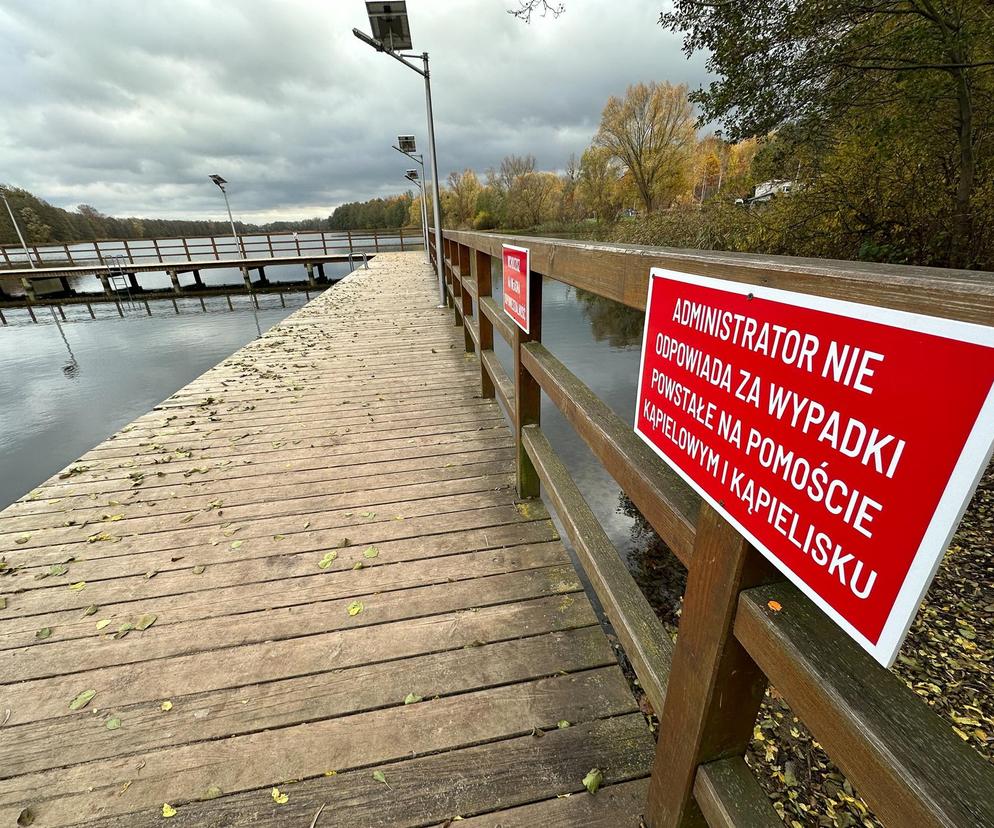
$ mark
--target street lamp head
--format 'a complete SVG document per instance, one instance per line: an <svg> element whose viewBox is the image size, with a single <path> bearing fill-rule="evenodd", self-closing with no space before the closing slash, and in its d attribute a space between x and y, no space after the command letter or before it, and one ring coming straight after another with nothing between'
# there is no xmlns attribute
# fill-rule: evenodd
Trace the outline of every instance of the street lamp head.
<svg viewBox="0 0 994 828"><path fill-rule="evenodd" d="M415 182L419 178L417 169L407 169L405 175L405 177Z"/></svg>
<svg viewBox="0 0 994 828"><path fill-rule="evenodd" d="M357 28L352 29L354 36L371 46L378 51L384 51L384 45L380 42L372 38Z"/></svg>
<svg viewBox="0 0 994 828"><path fill-rule="evenodd" d="M402 135L397 138L400 151L409 154L413 154L417 152L415 136L411 135Z"/></svg>
<svg viewBox="0 0 994 828"><path fill-rule="evenodd" d="M213 174L209 176L210 180L214 183L223 191L224 191L227 181L219 175Z"/></svg>
<svg viewBox="0 0 994 828"><path fill-rule="evenodd" d="M379 48L391 51L400 51L412 49L413 47L406 7L406 2L394 0L390 2L366 2L366 6L372 31L373 38L380 42Z"/></svg>

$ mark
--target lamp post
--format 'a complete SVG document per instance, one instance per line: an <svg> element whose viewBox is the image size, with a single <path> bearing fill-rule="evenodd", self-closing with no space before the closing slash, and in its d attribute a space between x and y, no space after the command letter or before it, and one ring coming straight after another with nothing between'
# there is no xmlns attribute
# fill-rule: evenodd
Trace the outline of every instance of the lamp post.
<svg viewBox="0 0 994 828"><path fill-rule="evenodd" d="M429 248L427 218L426 195L423 187L417 177L417 170L408 170L405 178L416 183L422 193L421 200L421 213L425 255L429 262ZM416 153L416 145L414 136L398 136L398 145L393 148L418 163L421 168L421 181L425 173L422 155ZM412 171L416 175L412 178L410 174Z"/></svg>
<svg viewBox="0 0 994 828"><path fill-rule="evenodd" d="M35 269L36 265L30 254L29 250L9 202L5 191L0 190L0 197L2 197L12 223L31 269Z"/></svg>
<svg viewBox="0 0 994 828"><path fill-rule="evenodd" d="M426 195L422 184L419 178L417 169L408 169L405 174L405 179L415 184L421 193L421 213L423 229L423 236L425 248L425 260L430 261L428 246L428 234L425 203Z"/></svg>
<svg viewBox="0 0 994 828"><path fill-rule="evenodd" d="M219 175L213 174L209 176L210 180L218 186L223 195L229 217L230 226L238 248L241 250L242 258L247 258L244 246L244 242L238 234L234 223L230 206L226 192L225 186L228 182Z"/></svg>
<svg viewBox="0 0 994 828"><path fill-rule="evenodd" d="M10 204L5 191L0 188L0 196L3 200L12 223L28 261L31 269L35 270L37 266L32 258ZM78 364L55 312L54 308L50 304L49 309L69 354L70 362L62 369L70 379L78 372ZM26 295L29 302L36 297L29 282L22 281L26 288Z"/></svg>
<svg viewBox="0 0 994 828"><path fill-rule="evenodd" d="M445 286L442 247L438 171L434 132L428 53L411 54L395 51L413 48L405 2L367 2L366 6L373 34L373 38L358 29L353 29L353 34L369 46L394 58L423 77L425 82L425 90L429 147L428 152L431 159L433 182L433 207L435 226L436 259L440 307L445 306ZM422 69L408 59L422 60Z"/></svg>

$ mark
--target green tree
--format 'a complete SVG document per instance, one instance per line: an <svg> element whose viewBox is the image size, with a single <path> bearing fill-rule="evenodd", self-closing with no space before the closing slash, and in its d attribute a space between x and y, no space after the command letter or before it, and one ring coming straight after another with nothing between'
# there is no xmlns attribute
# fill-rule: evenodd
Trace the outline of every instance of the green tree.
<svg viewBox="0 0 994 828"><path fill-rule="evenodd" d="M617 215L620 206L619 195L619 185L620 173L610 151L605 148L591 146L581 156L577 189L577 195L587 215L592 215L601 221L609 221Z"/></svg>
<svg viewBox="0 0 994 828"><path fill-rule="evenodd" d="M448 225L452 227L463 228L471 227L477 212L477 200L482 188L480 181L473 170L467 169L461 173L451 172L448 178L448 188L441 193L444 202L443 211Z"/></svg>
<svg viewBox="0 0 994 828"><path fill-rule="evenodd" d="M20 211L20 218L27 241L37 243L46 242L50 240L51 236L51 227L44 223L32 207L23 207Z"/></svg>
<svg viewBox="0 0 994 828"><path fill-rule="evenodd" d="M661 13L660 23L683 34L685 51L707 50L709 68L719 77L691 97L702 107L702 120L722 120L735 138L763 134L788 124L803 124L811 135L829 129L852 113L864 120L875 118L878 109L896 103L901 110L916 113L944 140L950 167L940 197L950 201L949 262L958 265L969 264L977 251L971 248L976 213L974 199L978 186L985 186L990 172L979 169L982 139L990 129L991 72L994 67L994 17L989 0L797 0L788 4L775 0L674 0L672 11Z"/></svg>

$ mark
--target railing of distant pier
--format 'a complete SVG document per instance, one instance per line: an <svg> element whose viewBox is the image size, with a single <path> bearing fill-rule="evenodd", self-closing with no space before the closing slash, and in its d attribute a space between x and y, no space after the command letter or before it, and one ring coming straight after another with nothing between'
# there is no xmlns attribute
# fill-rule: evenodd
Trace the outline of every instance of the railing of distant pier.
<svg viewBox="0 0 994 828"><path fill-rule="evenodd" d="M423 249L423 237L420 228L404 228L340 231L304 231L295 236L292 232L241 235L237 240L231 235L190 237L186 238L112 239L29 244L29 251L36 264L66 264L113 263L117 257L136 264L152 262L174 263L199 259L249 258L291 256L304 256L314 253L345 255L352 251L381 252ZM23 248L19 245L0 245L0 266L24 267L28 264Z"/></svg>

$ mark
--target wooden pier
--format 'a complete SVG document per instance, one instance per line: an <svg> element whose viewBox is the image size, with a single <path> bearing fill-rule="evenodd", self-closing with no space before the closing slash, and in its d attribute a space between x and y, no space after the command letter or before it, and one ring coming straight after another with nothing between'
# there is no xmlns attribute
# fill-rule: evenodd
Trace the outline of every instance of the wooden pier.
<svg viewBox="0 0 994 828"><path fill-rule="evenodd" d="M150 291L142 287L139 276L144 273L165 272L169 275L172 292L177 295L205 290L200 271L215 269L238 269L247 290L268 286L265 267L293 265L304 268L307 287L326 284L324 264L339 262L357 263L381 252L424 249L421 230L414 228L398 228L386 230L362 230L338 232L272 233L233 237L118 239L30 245L28 249L10 245L0 246L0 276L20 282L24 299L6 295L0 282L0 305L15 306L48 300L69 301L94 294L76 294L69 281L72 277L94 276L100 279L103 297L110 300L126 292L151 295L160 291ZM180 277L185 274L192 275L192 284L184 285ZM257 282L252 281L252 272L257 272Z"/></svg>
<svg viewBox="0 0 994 828"><path fill-rule="evenodd" d="M76 461L0 515L0 778L0 825L16 825L27 809L36 826L421 826L458 824L468 826L638 826L655 745L645 719L541 500L519 501L515 489L515 441L495 401L480 396L478 367L449 311L435 309L435 280L420 254L384 254ZM584 777L597 767L605 782L594 797L584 790Z"/></svg>

